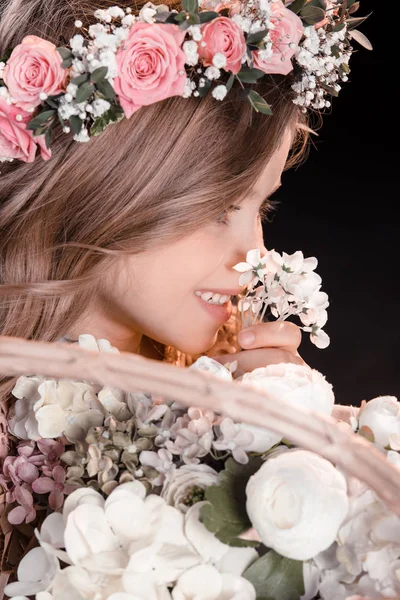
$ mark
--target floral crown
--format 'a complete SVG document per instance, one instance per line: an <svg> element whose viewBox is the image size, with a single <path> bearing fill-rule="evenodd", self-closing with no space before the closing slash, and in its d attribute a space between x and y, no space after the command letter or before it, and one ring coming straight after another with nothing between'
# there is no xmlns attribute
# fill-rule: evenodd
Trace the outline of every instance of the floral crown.
<svg viewBox="0 0 400 600"><path fill-rule="evenodd" d="M54 126L59 121L65 133L72 132L74 141L85 142L99 134L110 124L132 116L140 108L173 96L202 97L210 92L216 100L223 101L237 79L242 89L243 99L251 105L250 119L253 110L272 115L272 107L250 86L267 74L292 75L293 102L305 111L309 108L320 110L330 106L329 96L338 96L341 82L348 81L351 40L355 40L368 49L372 49L370 42L356 27L368 17L351 17L359 8L359 2L354 0L294 0L290 2L279 0L182 0L182 11L169 11L168 6L147 2L136 16L131 9L115 6L93 12L98 23L85 28L78 19L74 25L82 31L71 38L68 46L58 48L52 43L34 35L27 36L0 63L0 161L34 162L38 145L44 161L51 158L50 148Z"/></svg>

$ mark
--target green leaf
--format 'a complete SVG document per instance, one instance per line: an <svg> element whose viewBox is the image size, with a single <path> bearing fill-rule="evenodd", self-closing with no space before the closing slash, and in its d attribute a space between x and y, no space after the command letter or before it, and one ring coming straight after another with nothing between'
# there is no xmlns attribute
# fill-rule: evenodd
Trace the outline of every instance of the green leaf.
<svg viewBox="0 0 400 600"><path fill-rule="evenodd" d="M231 73L228 80L226 84L227 91L229 92L231 89L233 85L235 77L235 74L233 73Z"/></svg>
<svg viewBox="0 0 400 600"><path fill-rule="evenodd" d="M104 80L108 72L108 68L107 66L103 66L98 68L93 71L90 77L90 80L95 83L97 83L100 81Z"/></svg>
<svg viewBox="0 0 400 600"><path fill-rule="evenodd" d="M269 30L268 29L264 29L249 35L246 40L246 44L252 44L257 45L262 41L264 37L266 37L269 32Z"/></svg>
<svg viewBox="0 0 400 600"><path fill-rule="evenodd" d="M199 9L198 2L198 0L182 0L182 6L183 10L189 13L198 13Z"/></svg>
<svg viewBox="0 0 400 600"><path fill-rule="evenodd" d="M116 100L116 96L113 88L107 79L102 81L98 82L96 85L98 91L108 100L114 101Z"/></svg>
<svg viewBox="0 0 400 600"><path fill-rule="evenodd" d="M211 85L211 81L210 80L206 80L204 86L202 87L198 87L199 97L203 97L206 96L206 95L210 89Z"/></svg>
<svg viewBox="0 0 400 600"><path fill-rule="evenodd" d="M326 92L330 94L331 96L338 97L339 94L338 93L335 89L320 81L319 84L319 86L323 88Z"/></svg>
<svg viewBox="0 0 400 600"><path fill-rule="evenodd" d="M372 10L369 14L364 17L351 17L346 20L348 32L354 29L360 25L367 19L371 16L372 12Z"/></svg>
<svg viewBox="0 0 400 600"><path fill-rule="evenodd" d="M325 11L319 7L306 5L301 11L300 15L303 20L308 25L314 25L322 21L325 17Z"/></svg>
<svg viewBox="0 0 400 600"><path fill-rule="evenodd" d="M208 22L209 22L220 16L218 12L212 11L203 11L199 13L200 23L201 24Z"/></svg>
<svg viewBox="0 0 400 600"><path fill-rule="evenodd" d="M273 114L270 106L258 93L253 90L251 90L248 95L247 100L251 105L253 109L264 114L271 115Z"/></svg>
<svg viewBox="0 0 400 600"><path fill-rule="evenodd" d="M309 0L309 3L308 1L307 6L313 6L318 7L325 11L326 11L327 7L326 6L326 1L324 0Z"/></svg>
<svg viewBox="0 0 400 600"><path fill-rule="evenodd" d="M58 47L57 50L58 52L61 56L63 60L65 60L73 57L73 54L71 50L65 47Z"/></svg>
<svg viewBox="0 0 400 600"><path fill-rule="evenodd" d="M359 1L355 1L349 8L349 14L352 14L358 11L360 7L360 3Z"/></svg>
<svg viewBox="0 0 400 600"><path fill-rule="evenodd" d="M78 115L74 115L69 118L69 119L71 130L74 134L79 134L83 126L83 122Z"/></svg>
<svg viewBox="0 0 400 600"><path fill-rule="evenodd" d="M95 86L92 84L87 82L82 84L81 84L78 89L76 95L76 99L75 99L78 104L88 100L95 90Z"/></svg>
<svg viewBox="0 0 400 600"><path fill-rule="evenodd" d="M189 19L185 19L187 20L185 21L191 25L196 25L200 24L200 18L198 14L193 12L191 13L189 13Z"/></svg>
<svg viewBox="0 0 400 600"><path fill-rule="evenodd" d="M303 577L303 562L283 557L271 550L251 564L244 572L242 576L253 584L256 591L257 600L263 599L268 600L299 600L301 596L305 593Z"/></svg>
<svg viewBox="0 0 400 600"><path fill-rule="evenodd" d="M339 58L340 54L340 50L338 46L337 45L333 45L332 47L331 45L331 53L335 58Z"/></svg>
<svg viewBox="0 0 400 600"><path fill-rule="evenodd" d="M182 22L186 20L187 14L184 12L180 12L179 14L175 14L174 17L175 21L178 22Z"/></svg>
<svg viewBox="0 0 400 600"><path fill-rule="evenodd" d="M52 127L49 127L46 132L45 139L45 141L47 149L50 149L50 147L52 139Z"/></svg>
<svg viewBox="0 0 400 600"><path fill-rule="evenodd" d="M346 74L348 74L350 73L350 69L348 65L345 63L341 63L340 67L342 71Z"/></svg>
<svg viewBox="0 0 400 600"><path fill-rule="evenodd" d="M259 546L258 542L252 542L239 539L238 535L252 526L246 511L246 486L249 479L260 467L264 462L258 457L250 459L246 465L242 465L230 458L225 462L225 470L220 473L220 481L218 485L208 487L205 492L205 499L209 502L200 509L200 518L209 531L213 532L218 539L224 543L234 546Z"/></svg>
<svg viewBox="0 0 400 600"><path fill-rule="evenodd" d="M345 23L339 23L333 27L331 31L334 32L339 32L344 29L345 25Z"/></svg>
<svg viewBox="0 0 400 600"><path fill-rule="evenodd" d="M59 105L59 104L52 99L53 98L49 96L46 100L45 103L52 108L57 110Z"/></svg>
<svg viewBox="0 0 400 600"><path fill-rule="evenodd" d="M265 72L260 69L254 68L250 68L244 65L241 69L236 76L242 83L256 83L258 79L264 76Z"/></svg>
<svg viewBox="0 0 400 600"><path fill-rule="evenodd" d="M90 74L88 73L84 73L84 74L77 76L71 79L70 82L78 86L79 86L83 83L88 82L90 78Z"/></svg>
<svg viewBox="0 0 400 600"><path fill-rule="evenodd" d="M63 59L62 66L65 70L66 69L72 66L73 60L72 58L69 58L64 60Z"/></svg>
<svg viewBox="0 0 400 600"><path fill-rule="evenodd" d="M289 9L296 14L298 14L306 4L307 0L294 0L287 8Z"/></svg>
<svg viewBox="0 0 400 600"><path fill-rule="evenodd" d="M361 45L368 50L373 50L373 47L371 43L367 37L360 31L356 29L355 29L348 33L352 39L354 39Z"/></svg>
<svg viewBox="0 0 400 600"><path fill-rule="evenodd" d="M51 118L56 114L56 110L51 109L53 110L44 111L37 115L36 117L29 121L26 128L30 130L35 130L40 127L42 126Z"/></svg>
<svg viewBox="0 0 400 600"><path fill-rule="evenodd" d="M100 117L95 120L90 129L91 136L96 136L100 134L110 123L116 123L123 119L125 115L123 110L118 106L114 105L106 112Z"/></svg>

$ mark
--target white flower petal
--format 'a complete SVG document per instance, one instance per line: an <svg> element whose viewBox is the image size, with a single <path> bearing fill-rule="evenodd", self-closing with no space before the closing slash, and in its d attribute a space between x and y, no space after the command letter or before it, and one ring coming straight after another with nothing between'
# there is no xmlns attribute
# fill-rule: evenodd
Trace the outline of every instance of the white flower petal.
<svg viewBox="0 0 400 600"><path fill-rule="evenodd" d="M104 498L97 492L92 488L86 487L88 488L79 488L66 497L64 504L63 511L63 515L64 523L66 525L69 514L78 506L86 504L87 505L104 507L105 502Z"/></svg>
<svg viewBox="0 0 400 600"><path fill-rule="evenodd" d="M247 263L248 262L241 262L232 267L235 270L242 273L246 272L250 270L251 272L252 268L252 265Z"/></svg>

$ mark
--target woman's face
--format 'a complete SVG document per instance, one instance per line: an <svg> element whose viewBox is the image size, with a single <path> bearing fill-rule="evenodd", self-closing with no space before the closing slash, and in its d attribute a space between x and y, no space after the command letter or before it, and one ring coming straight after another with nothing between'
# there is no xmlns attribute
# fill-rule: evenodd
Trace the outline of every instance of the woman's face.
<svg viewBox="0 0 400 600"><path fill-rule="evenodd" d="M248 198L240 205L240 209L225 214L224 221L212 223L186 238L161 249L146 251L142 254L120 258L103 289L99 312L83 320L75 334L90 333L97 338L105 337L121 351L137 352L142 334L154 340L174 347L185 353L194 354L203 353L214 345L219 328L229 316L226 310L212 307L195 292L219 291L234 295L240 292L239 280L240 274L232 267L245 260L247 251L256 247L265 252L261 219L259 213L262 201L279 187L281 175L291 146L292 133L289 129L280 148L273 156L254 187L254 196Z"/></svg>

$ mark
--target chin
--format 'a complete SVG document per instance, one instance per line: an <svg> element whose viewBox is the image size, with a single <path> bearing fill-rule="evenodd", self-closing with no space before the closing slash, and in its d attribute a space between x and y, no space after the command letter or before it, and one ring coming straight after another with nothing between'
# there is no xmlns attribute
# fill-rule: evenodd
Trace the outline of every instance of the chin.
<svg viewBox="0 0 400 600"><path fill-rule="evenodd" d="M166 342L181 352L191 355L195 355L202 354L208 351L216 342L218 335L218 330L211 336L207 336L203 331L201 335L196 336L194 333L192 336L188 335Z"/></svg>

